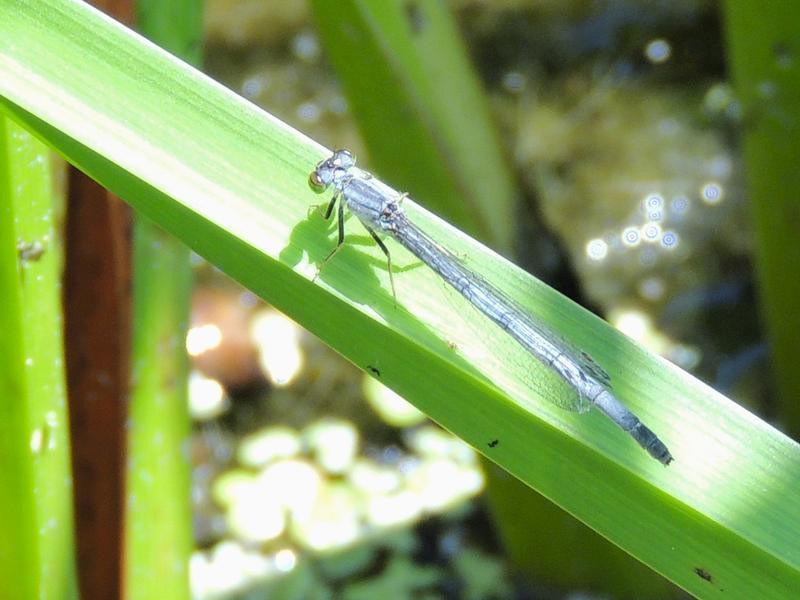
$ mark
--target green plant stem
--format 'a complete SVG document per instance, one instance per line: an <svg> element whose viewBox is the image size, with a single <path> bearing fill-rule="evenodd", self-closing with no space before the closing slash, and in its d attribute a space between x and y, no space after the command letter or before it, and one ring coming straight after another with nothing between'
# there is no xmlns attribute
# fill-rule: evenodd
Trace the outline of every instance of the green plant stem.
<svg viewBox="0 0 800 600"><path fill-rule="evenodd" d="M188 560L192 545L188 450L190 425L187 410L188 363L184 345L191 286L188 248L140 216L134 224L134 280L132 346L132 378L128 422L128 454L125 514L125 589L127 598L188 598Z"/></svg>
<svg viewBox="0 0 800 600"><path fill-rule="evenodd" d="M62 255L59 226L63 212L61 200L54 187L53 168L48 148L6 117L0 115L0 357L0 522L4 523L0 541L0 598L77 598L72 511L72 484L61 327L60 282Z"/></svg>

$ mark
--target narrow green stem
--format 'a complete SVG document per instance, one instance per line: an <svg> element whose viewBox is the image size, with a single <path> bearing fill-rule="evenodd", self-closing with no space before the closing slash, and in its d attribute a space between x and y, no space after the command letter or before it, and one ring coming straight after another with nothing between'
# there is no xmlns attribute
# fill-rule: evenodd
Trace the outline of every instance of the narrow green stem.
<svg viewBox="0 0 800 600"><path fill-rule="evenodd" d="M0 117L0 357L0 522L4 523L0 543L0 598L35 598L56 599L77 597L72 509L72 484L62 340L62 313L60 303L62 252L58 227L62 220L62 202L55 189L49 149L6 117Z"/></svg>

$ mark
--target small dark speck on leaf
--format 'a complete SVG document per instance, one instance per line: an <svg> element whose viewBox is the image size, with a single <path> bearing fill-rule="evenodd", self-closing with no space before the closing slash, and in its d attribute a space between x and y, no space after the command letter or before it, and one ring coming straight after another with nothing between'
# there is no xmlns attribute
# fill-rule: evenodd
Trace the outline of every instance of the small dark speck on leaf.
<svg viewBox="0 0 800 600"><path fill-rule="evenodd" d="M20 239L17 243L17 251L20 259L25 262L36 261L40 259L44 252L44 247L39 241L29 242L25 242Z"/></svg>
<svg viewBox="0 0 800 600"><path fill-rule="evenodd" d="M695 567L694 572L702 579L708 582L713 582L713 578L711 574L706 570L700 567Z"/></svg>
<svg viewBox="0 0 800 600"><path fill-rule="evenodd" d="M779 42L773 45L773 54L779 68L786 69L792 67L794 60L793 52L789 44L785 42Z"/></svg>
<svg viewBox="0 0 800 600"><path fill-rule="evenodd" d="M381 373L380 370L375 367L371 365L368 365L366 369L377 377L381 377Z"/></svg>
<svg viewBox="0 0 800 600"><path fill-rule="evenodd" d="M421 9L416 1L410 0L405 3L406 16L412 32L416 34L420 33L426 26L426 19Z"/></svg>
<svg viewBox="0 0 800 600"><path fill-rule="evenodd" d="M492 448L496 447L499 443L499 440L495 439L491 441L488 444L489 447Z"/></svg>

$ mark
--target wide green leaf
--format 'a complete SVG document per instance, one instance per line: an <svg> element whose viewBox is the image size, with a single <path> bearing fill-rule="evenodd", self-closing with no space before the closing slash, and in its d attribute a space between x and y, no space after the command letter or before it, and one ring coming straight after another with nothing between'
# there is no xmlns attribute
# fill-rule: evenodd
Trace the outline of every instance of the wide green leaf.
<svg viewBox="0 0 800 600"><path fill-rule="evenodd" d="M305 187L309 170L328 151L82 3L71 0L0 0L0 92L3 107L97 180L222 269L298 321L365 370L377 370L384 381L448 429L462 437L495 462L679 585L699 596L788 597L800 586L800 503L800 446L687 374L647 352L573 303L409 201L405 205L414 220L572 343L588 351L611 375L617 392L669 446L676 460L668 469L661 466L599 414L577 415L559 410L547 399L570 391L553 376L525 356L462 301L447 293L435 276L392 244L397 264L408 267L397 274L398 304L393 303L383 258L351 218L348 228L352 242L314 279L318 264L334 244L331 230L310 204L319 200Z"/></svg>

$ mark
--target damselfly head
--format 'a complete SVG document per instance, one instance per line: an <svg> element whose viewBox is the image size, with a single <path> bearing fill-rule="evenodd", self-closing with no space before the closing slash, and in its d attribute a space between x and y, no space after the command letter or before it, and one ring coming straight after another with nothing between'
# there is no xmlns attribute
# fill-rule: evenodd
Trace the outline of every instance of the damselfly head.
<svg viewBox="0 0 800 600"><path fill-rule="evenodd" d="M328 158L319 162L309 176L309 185L313 191L320 193L326 190L328 186L336 183L342 179L355 164L355 158L351 152L346 149L337 150Z"/></svg>

